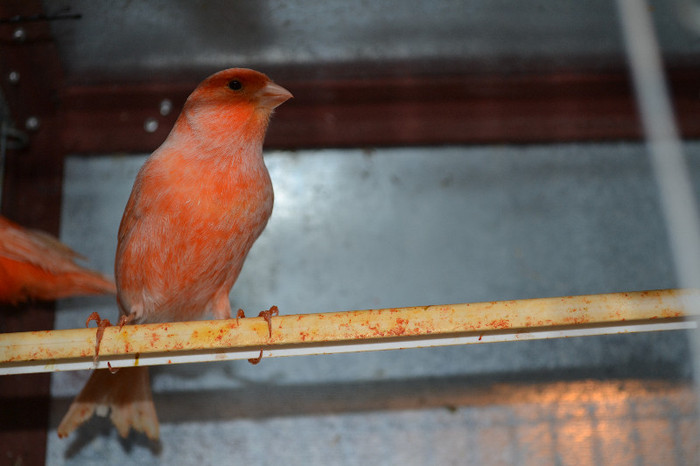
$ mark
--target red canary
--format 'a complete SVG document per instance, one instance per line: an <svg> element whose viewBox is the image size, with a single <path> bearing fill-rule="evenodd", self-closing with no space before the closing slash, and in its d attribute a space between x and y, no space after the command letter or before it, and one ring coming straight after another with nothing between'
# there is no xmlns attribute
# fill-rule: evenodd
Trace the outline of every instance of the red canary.
<svg viewBox="0 0 700 466"><path fill-rule="evenodd" d="M116 289L113 281L101 274L80 266L74 261L82 257L57 239L47 233L35 230L28 230L9 220L0 216L0 302L14 304L30 299L43 300L53 300L70 296L115 293Z"/></svg>
<svg viewBox="0 0 700 466"><path fill-rule="evenodd" d="M167 139L146 161L138 174L119 229L115 266L118 302L122 317L134 323L192 320L210 312L217 318L230 318L229 293L239 274L249 250L266 225L273 208L273 188L263 159L262 145L270 117L275 108L293 96L260 72L246 69L227 69L205 79L191 94ZM123 368L113 375L106 370L95 370L58 427L58 436L66 436L95 413L111 410L111 420L124 438L132 428L156 440L159 435L158 421L152 399L147 367Z"/></svg>

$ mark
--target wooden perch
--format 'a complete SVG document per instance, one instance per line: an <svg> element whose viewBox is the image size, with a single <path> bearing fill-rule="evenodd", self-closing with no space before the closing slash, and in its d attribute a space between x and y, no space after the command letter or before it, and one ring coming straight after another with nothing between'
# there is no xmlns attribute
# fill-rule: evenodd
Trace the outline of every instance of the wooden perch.
<svg viewBox="0 0 700 466"><path fill-rule="evenodd" d="M270 336L267 322L261 317L208 321L201 321L107 327L100 348L99 368L116 367L256 358L262 348L266 357L380 350L617 333L696 328L696 320L687 318L700 316L700 292L693 290L650 291L419 307L278 316L271 319L272 331ZM12 374L93 368L96 328L14 333L0 335L0 374Z"/></svg>

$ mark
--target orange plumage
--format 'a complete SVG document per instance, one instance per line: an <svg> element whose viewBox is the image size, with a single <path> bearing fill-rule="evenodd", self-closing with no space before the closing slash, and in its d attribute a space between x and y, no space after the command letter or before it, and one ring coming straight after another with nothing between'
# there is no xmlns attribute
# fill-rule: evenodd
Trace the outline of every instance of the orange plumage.
<svg viewBox="0 0 700 466"><path fill-rule="evenodd" d="M89 295L115 293L116 289L113 281L101 274L80 266L74 261L82 257L54 237L41 231L26 229L3 217L0 217L0 302L14 304L30 299L43 300L52 300L77 295Z"/></svg>
<svg viewBox="0 0 700 466"><path fill-rule="evenodd" d="M271 214L273 203L272 185L262 157L262 145L272 110L292 96L289 92L271 81L263 74L248 69L228 69L212 75L200 84L190 96L166 141L149 157L138 174L119 229L115 268L120 314L136 323L191 320L210 312L217 318L230 318L229 293L239 274L249 250L264 228ZM95 371L59 426L59 436L66 436L89 417L99 406L111 408L111 418L122 436L126 436L130 428L144 432L152 439L158 438L158 424L149 386L147 368L123 368L113 376L103 370Z"/></svg>

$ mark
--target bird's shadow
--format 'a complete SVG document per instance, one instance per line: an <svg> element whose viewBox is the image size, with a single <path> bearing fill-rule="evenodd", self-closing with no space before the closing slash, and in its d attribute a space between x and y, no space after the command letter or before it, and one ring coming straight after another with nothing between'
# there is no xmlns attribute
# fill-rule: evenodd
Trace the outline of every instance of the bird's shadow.
<svg viewBox="0 0 700 466"><path fill-rule="evenodd" d="M71 442L66 449L64 455L65 459L71 459L78 455L82 449L93 442L98 438L110 438L116 435L120 444L126 452L130 452L137 448L146 448L155 456L161 455L162 449L162 444L160 440L154 441L150 439L144 434L131 430L126 438L121 438L116 432L109 418L107 417L94 416L84 423L73 433Z"/></svg>

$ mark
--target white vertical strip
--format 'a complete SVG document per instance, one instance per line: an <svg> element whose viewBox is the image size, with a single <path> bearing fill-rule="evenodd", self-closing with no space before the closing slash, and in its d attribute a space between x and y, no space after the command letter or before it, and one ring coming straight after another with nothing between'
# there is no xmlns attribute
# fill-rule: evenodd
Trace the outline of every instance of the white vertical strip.
<svg viewBox="0 0 700 466"><path fill-rule="evenodd" d="M660 193L661 203L667 226L680 286L686 288L700 288L700 223L692 184L683 155L672 107L663 71L661 55L648 4L643 0L618 0L622 30L635 88L637 101ZM694 358L694 372L696 390L700 390L700 341L696 330L691 342ZM697 301L685 303L688 306L698 306Z"/></svg>

